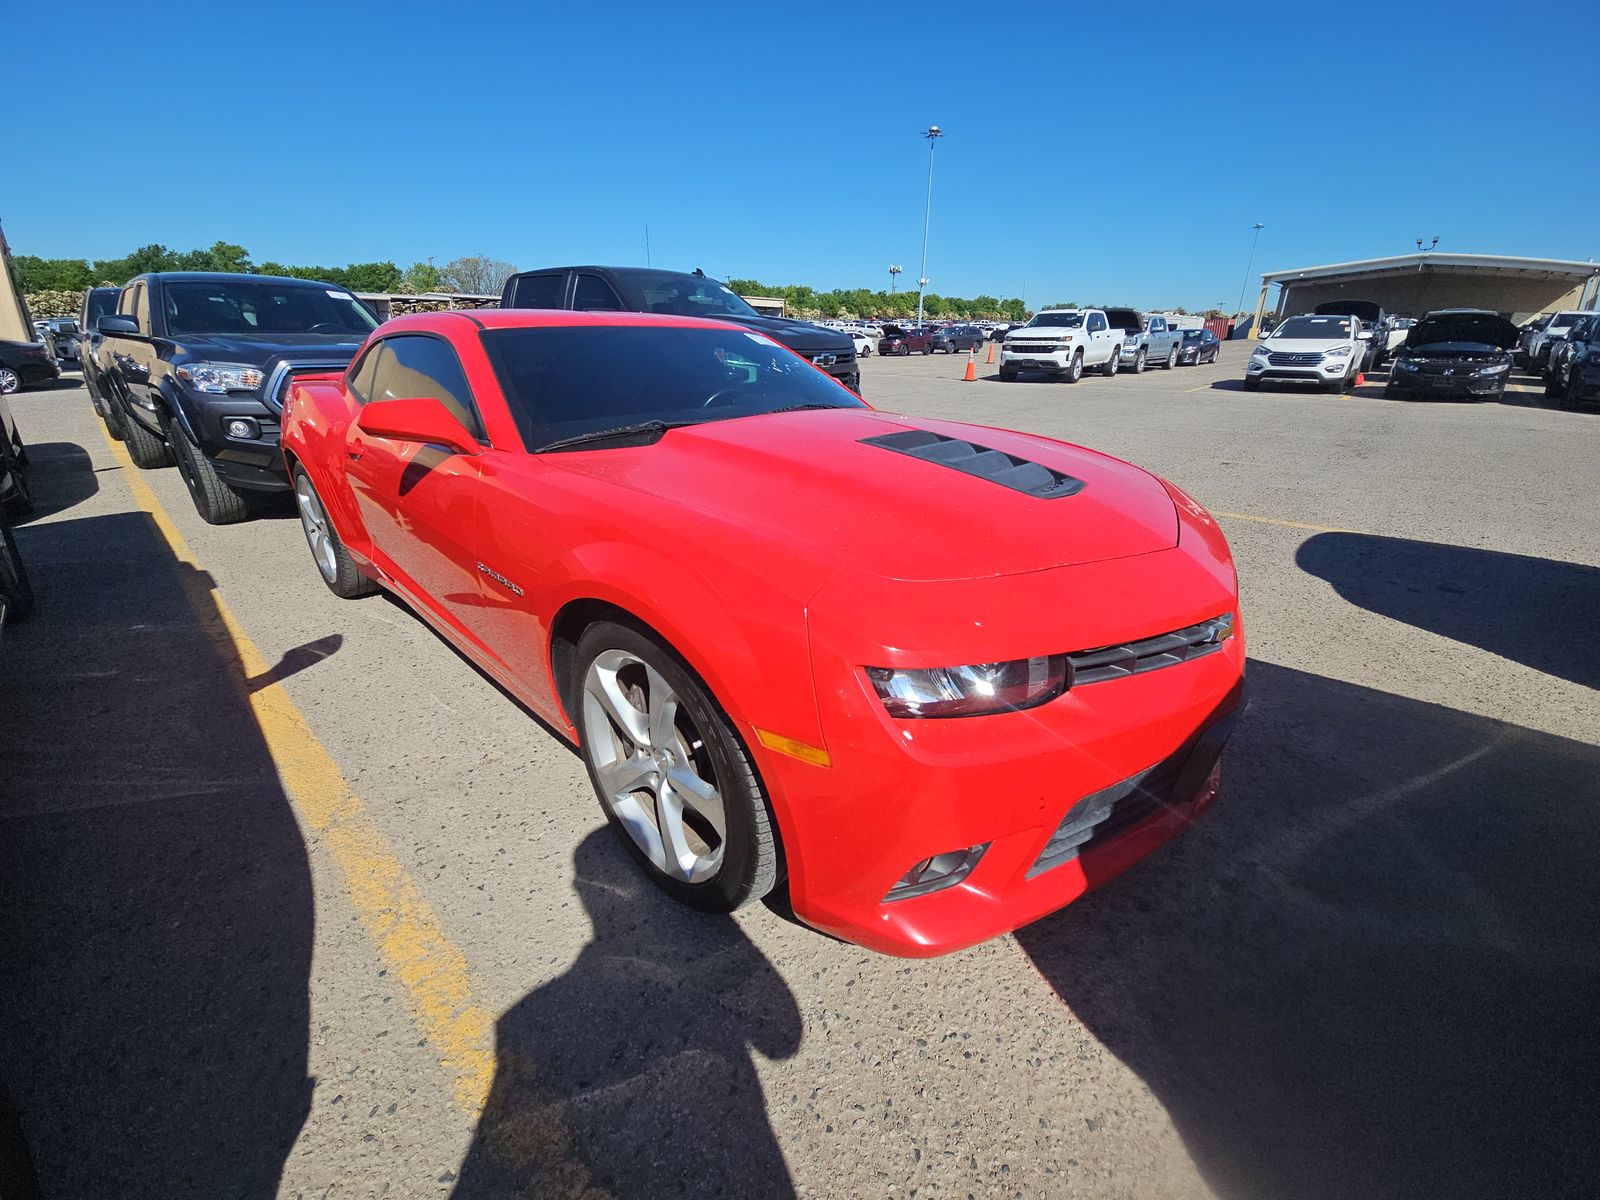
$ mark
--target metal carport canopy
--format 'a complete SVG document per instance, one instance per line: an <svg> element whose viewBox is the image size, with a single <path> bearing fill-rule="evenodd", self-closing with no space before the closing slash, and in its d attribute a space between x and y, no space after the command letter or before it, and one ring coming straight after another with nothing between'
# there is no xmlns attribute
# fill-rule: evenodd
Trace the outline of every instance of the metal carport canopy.
<svg viewBox="0 0 1600 1200"><path fill-rule="evenodd" d="M1374 280L1417 274L1463 274L1487 278L1569 280L1575 289L1583 284L1581 307L1592 306L1600 269L1596 262L1478 254L1453 254L1428 251L1404 255L1268 272L1261 274L1262 284L1256 312L1255 327L1259 328L1268 290L1274 282L1286 290L1295 285L1319 282Z"/></svg>

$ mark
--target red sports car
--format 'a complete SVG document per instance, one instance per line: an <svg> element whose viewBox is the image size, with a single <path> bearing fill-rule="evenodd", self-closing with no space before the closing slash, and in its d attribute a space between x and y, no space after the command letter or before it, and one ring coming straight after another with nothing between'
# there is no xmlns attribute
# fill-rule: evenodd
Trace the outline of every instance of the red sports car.
<svg viewBox="0 0 1600 1200"><path fill-rule="evenodd" d="M1245 658L1234 567L1219 526L1183 491L1124 461L1041 436L881 413L766 335L718 322L637 314L530 310L415 315L382 325L344 374L302 375L291 388L282 439L309 546L325 583L342 597L389 587L483 669L579 746L605 814L645 873L682 902L724 912L761 897L786 874L793 910L811 925L889 954L932 955L972 944L1051 912L1136 861L1188 824L1216 793L1220 751L1238 707Z"/></svg>

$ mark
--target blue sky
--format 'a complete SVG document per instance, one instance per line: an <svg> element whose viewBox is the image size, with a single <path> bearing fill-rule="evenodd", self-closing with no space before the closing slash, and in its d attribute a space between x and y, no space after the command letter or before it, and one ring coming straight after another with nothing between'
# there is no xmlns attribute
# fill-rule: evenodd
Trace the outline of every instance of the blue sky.
<svg viewBox="0 0 1600 1200"><path fill-rule="evenodd" d="M1255 221L1264 222L1255 271L1406 252L1436 234L1443 250L1585 259L1600 254L1592 21L1561 37L1559 9L1542 21L1507 4L1150 6L1025 3L944 5L355 3L169 4L149 0L75 8L74 24L94 35L41 39L45 9L13 2L0 15L14 117L39 118L66 141L13 145L0 178L0 219L16 253L109 258L151 241L186 250L222 239L243 243L258 260L316 264L488 254L528 267L579 261L643 263L648 224L653 264L819 287L886 286L889 262L917 278L930 122L948 131L938 148L928 272L938 293L1200 308L1237 302ZM1570 123L1566 153L1550 154L1551 138Z"/></svg>

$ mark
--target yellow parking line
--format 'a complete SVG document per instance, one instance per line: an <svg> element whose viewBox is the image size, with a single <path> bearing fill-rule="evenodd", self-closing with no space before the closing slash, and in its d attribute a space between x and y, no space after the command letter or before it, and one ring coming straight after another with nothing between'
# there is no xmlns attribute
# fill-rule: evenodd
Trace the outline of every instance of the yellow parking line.
<svg viewBox="0 0 1600 1200"><path fill-rule="evenodd" d="M275 682L252 692L244 679L266 677L271 667L200 571L200 564L151 489L140 476L122 445L106 438L138 506L150 517L178 560L196 569L182 580L189 605L224 663L237 663L242 672L233 681L251 707L280 776L306 826L319 835L343 874L346 890L390 973L400 981L411 1016L452 1078L455 1102L474 1119L483 1108L495 1070L493 1014L475 999L465 956L444 934L427 901L413 883L363 803L349 787L332 758L281 685Z"/></svg>
<svg viewBox="0 0 1600 1200"><path fill-rule="evenodd" d="M1213 511L1212 515L1219 517L1325 533L1347 533L1352 531L1334 527L1329 527L1251 514L1220 511Z"/></svg>

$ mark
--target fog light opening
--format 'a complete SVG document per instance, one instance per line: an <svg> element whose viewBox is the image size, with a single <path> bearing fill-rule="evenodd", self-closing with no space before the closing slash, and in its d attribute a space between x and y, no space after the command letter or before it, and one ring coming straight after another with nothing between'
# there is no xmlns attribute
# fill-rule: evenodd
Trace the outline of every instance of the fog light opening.
<svg viewBox="0 0 1600 1200"><path fill-rule="evenodd" d="M251 418L228 418L225 423L227 435L232 438L244 440L251 440L259 437L260 430L258 424Z"/></svg>
<svg viewBox="0 0 1600 1200"><path fill-rule="evenodd" d="M968 848L946 852L919 860L885 895L885 904L923 895L952 886L960 882L970 874L989 847L989 842Z"/></svg>

